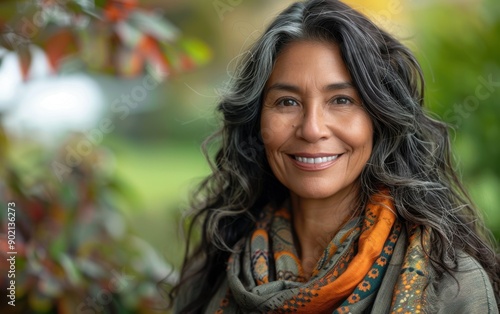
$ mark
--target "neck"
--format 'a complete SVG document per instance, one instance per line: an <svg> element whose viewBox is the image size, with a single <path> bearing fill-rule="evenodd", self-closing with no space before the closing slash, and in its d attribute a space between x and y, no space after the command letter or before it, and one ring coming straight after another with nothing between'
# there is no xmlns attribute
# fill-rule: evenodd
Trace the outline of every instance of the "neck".
<svg viewBox="0 0 500 314"><path fill-rule="evenodd" d="M317 261L322 255L324 250L328 244L348 218L353 212L359 190L354 190L350 189L344 193L339 193L332 197L324 199L308 199L302 198L293 193L291 195L291 202L293 217L293 224L298 246L298 251L306 277L309 277L315 266Z"/></svg>

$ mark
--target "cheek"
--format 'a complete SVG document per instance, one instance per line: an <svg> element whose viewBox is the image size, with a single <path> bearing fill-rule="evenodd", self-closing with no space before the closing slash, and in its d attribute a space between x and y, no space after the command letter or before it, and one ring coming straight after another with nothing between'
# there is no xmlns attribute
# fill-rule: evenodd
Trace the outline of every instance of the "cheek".
<svg viewBox="0 0 500 314"><path fill-rule="evenodd" d="M363 149L367 154L371 153L373 142L373 125L366 112L352 120L350 124L350 128L345 129L345 137L349 139L350 145L354 148Z"/></svg>
<svg viewBox="0 0 500 314"><path fill-rule="evenodd" d="M372 153L373 143L373 129L370 122L370 124L366 125L365 126L361 131L360 129L359 138L358 148L360 151L360 157L359 155L360 161L364 167L368 161Z"/></svg>
<svg viewBox="0 0 500 314"><path fill-rule="evenodd" d="M358 116L350 121L348 128L344 128L343 130L341 139L351 148L351 157L350 161L352 166L358 169L363 168L369 159L372 153L373 143L373 126L371 120L367 115L363 114Z"/></svg>
<svg viewBox="0 0 500 314"><path fill-rule="evenodd" d="M280 115L277 115L267 111L263 111L261 117L261 135L266 151L268 155L279 148L284 142L288 136L286 127L287 123Z"/></svg>
<svg viewBox="0 0 500 314"><path fill-rule="evenodd" d="M261 129L260 131L262 140L264 145L266 157L269 164L273 168L273 164L272 152L277 148L276 130L272 130L272 120L270 115L265 111L263 111L261 117Z"/></svg>

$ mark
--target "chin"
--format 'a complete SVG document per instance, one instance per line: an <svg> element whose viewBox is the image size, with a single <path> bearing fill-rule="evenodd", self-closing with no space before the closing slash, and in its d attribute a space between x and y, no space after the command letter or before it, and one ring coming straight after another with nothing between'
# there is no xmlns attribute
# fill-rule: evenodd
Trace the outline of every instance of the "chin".
<svg viewBox="0 0 500 314"><path fill-rule="evenodd" d="M337 191L327 190L316 189L312 190L307 190L302 189L301 191L295 191L291 190L291 192L301 199L315 199L319 200L328 198L335 195Z"/></svg>

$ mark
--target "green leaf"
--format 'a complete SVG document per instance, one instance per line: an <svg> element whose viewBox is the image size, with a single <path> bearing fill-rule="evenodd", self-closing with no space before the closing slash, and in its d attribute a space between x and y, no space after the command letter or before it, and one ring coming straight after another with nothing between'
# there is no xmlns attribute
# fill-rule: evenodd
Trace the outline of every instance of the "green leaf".
<svg viewBox="0 0 500 314"><path fill-rule="evenodd" d="M50 244L49 249L49 253L52 258L56 258L65 252L67 247L67 243L66 239L63 235L59 234L55 237L55 238Z"/></svg>
<svg viewBox="0 0 500 314"><path fill-rule="evenodd" d="M72 260L67 254L63 253L59 256L59 261L67 276L68 280L72 285L77 286L81 284L82 280L82 278L80 272L73 261Z"/></svg>
<svg viewBox="0 0 500 314"><path fill-rule="evenodd" d="M185 50L188 55L195 60L198 65L205 64L212 58L212 52L208 45L206 45L203 41L193 38L184 38L180 43L181 47Z"/></svg>
<svg viewBox="0 0 500 314"><path fill-rule="evenodd" d="M109 1L105 0L94 0L94 3L96 7L103 8L106 4Z"/></svg>
<svg viewBox="0 0 500 314"><path fill-rule="evenodd" d="M74 13L80 14L84 12L84 7L86 2L87 3L90 1L67 1L66 4L66 9Z"/></svg>

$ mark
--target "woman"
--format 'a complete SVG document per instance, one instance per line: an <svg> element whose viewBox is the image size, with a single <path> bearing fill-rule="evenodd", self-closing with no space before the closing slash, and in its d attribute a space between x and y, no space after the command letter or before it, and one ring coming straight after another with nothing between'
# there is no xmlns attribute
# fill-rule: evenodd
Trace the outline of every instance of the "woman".
<svg viewBox="0 0 500 314"><path fill-rule="evenodd" d="M423 110L424 83L420 67L409 50L362 15L341 2L332 0L312 0L293 4L278 16L248 53L218 108L223 114L223 127L211 140L221 140L221 147L216 156L212 174L202 184L197 194L200 201L190 232L198 219L202 221L201 244L185 261L180 282L173 294L176 299L175 311L184 313L287 312L318 313L413 313L428 312L451 313L498 313L500 268L494 245L452 166L446 125L427 116Z"/></svg>

